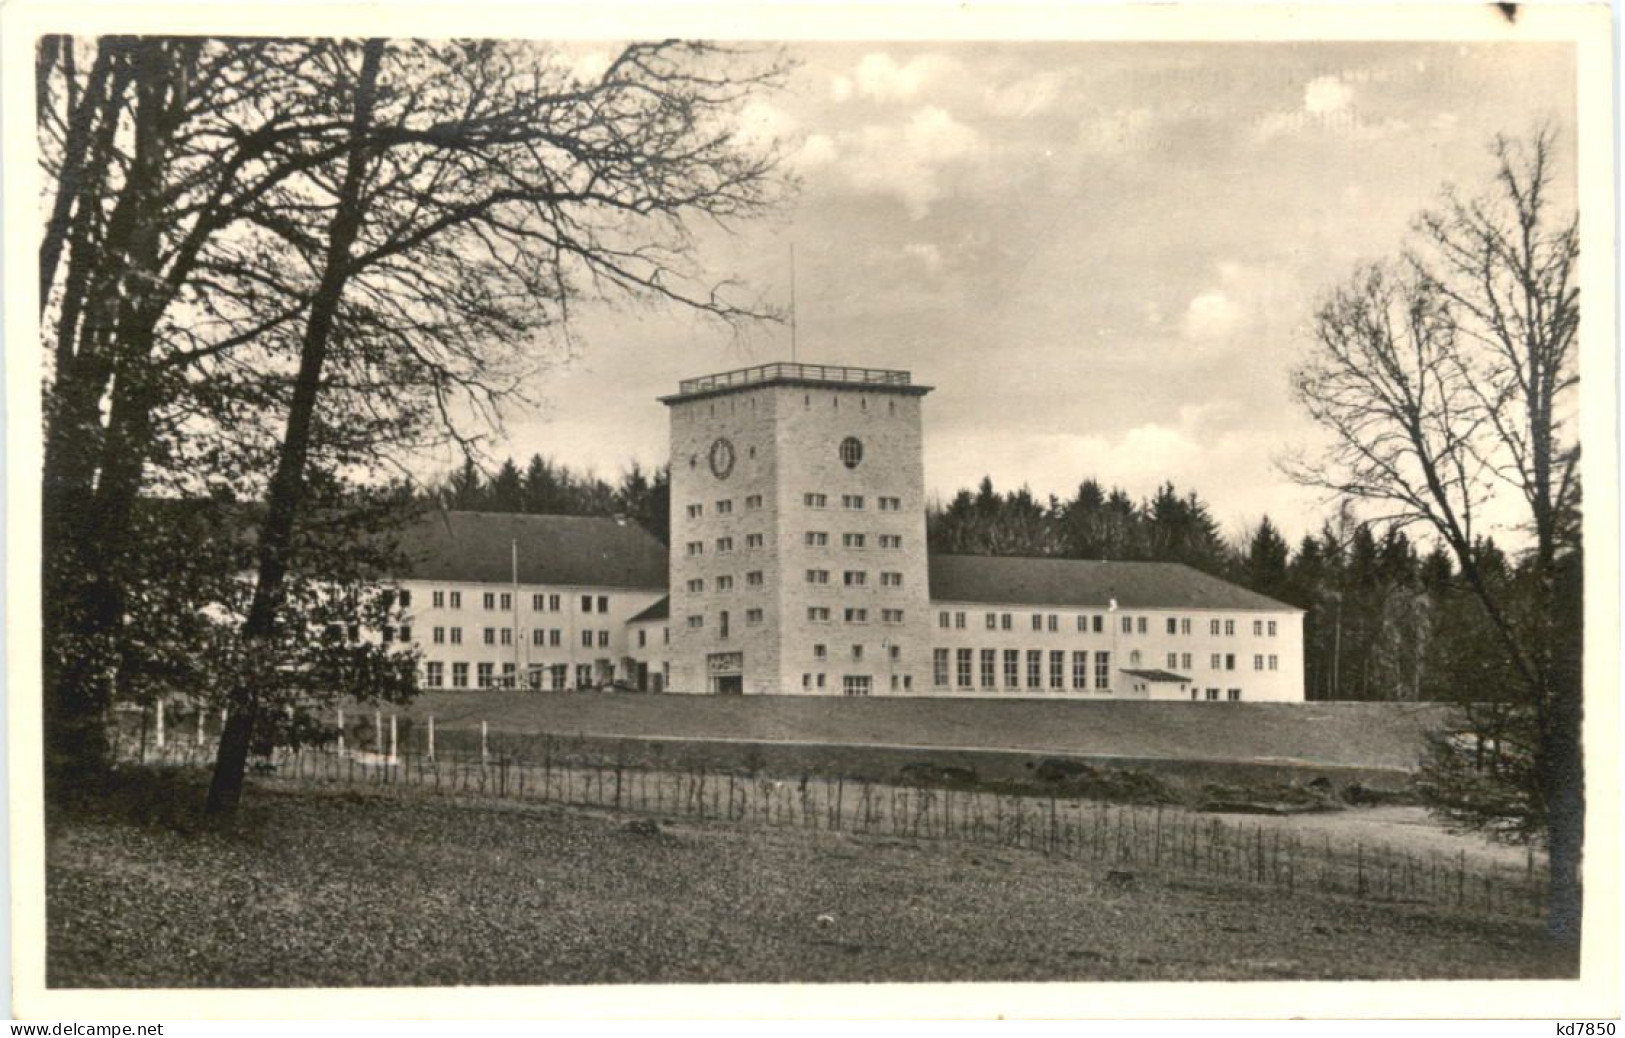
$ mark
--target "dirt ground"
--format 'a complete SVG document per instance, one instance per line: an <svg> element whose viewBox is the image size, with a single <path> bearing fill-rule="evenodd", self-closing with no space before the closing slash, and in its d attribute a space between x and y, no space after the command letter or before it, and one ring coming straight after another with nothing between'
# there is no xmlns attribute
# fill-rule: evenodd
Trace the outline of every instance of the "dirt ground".
<svg viewBox="0 0 1625 1038"><path fill-rule="evenodd" d="M690 982L1525 978L1573 976L1575 960L1546 942L1538 924L1327 896L1107 869L1019 850L703 823L633 822L581 809L407 795L253 788L239 823L226 831L203 825L184 786L161 798L57 818L48 838L48 983L54 987L544 984Z"/></svg>

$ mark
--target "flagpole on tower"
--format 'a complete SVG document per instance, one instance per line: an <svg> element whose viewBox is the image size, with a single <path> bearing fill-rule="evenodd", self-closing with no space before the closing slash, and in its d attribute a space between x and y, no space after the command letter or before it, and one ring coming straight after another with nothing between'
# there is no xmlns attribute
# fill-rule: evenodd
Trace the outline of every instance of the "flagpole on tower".
<svg viewBox="0 0 1625 1038"><path fill-rule="evenodd" d="M789 246L790 288L790 311L789 315L791 355L792 363L797 361L796 288L795 251L793 241Z"/></svg>

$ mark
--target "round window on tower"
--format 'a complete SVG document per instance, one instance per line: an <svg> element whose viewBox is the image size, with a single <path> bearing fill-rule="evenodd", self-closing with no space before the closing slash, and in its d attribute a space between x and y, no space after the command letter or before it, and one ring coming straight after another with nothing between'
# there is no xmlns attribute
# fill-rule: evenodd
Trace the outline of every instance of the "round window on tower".
<svg viewBox="0 0 1625 1038"><path fill-rule="evenodd" d="M845 466L850 469L856 468L863 458L863 445L856 437L848 437L841 442L839 449L840 458Z"/></svg>

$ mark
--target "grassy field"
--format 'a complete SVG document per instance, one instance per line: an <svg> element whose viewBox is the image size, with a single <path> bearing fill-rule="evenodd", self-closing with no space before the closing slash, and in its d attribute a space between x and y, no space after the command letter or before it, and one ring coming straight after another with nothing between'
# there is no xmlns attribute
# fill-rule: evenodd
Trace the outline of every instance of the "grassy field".
<svg viewBox="0 0 1625 1038"><path fill-rule="evenodd" d="M1412 769L1418 761L1424 730L1443 716L1440 708L1413 704L1308 703L1304 704L1159 703L1114 701L805 697L735 697L495 692L427 694L403 715L421 722L432 713L439 729L476 729L483 720L496 732L651 738L1009 750L1083 756L1265 762L1353 768Z"/></svg>
<svg viewBox="0 0 1625 1038"><path fill-rule="evenodd" d="M203 826L191 810L201 797L195 778L181 778L162 797L145 788L111 804L54 819L48 837L48 981L53 987L518 984L693 982L1553 977L1573 974L1575 962L1546 943L1537 924L1302 892L1290 897L1249 885L1138 872L1114 878L1106 868L1005 848L667 820L652 828L577 807L255 786L238 825L226 831Z"/></svg>

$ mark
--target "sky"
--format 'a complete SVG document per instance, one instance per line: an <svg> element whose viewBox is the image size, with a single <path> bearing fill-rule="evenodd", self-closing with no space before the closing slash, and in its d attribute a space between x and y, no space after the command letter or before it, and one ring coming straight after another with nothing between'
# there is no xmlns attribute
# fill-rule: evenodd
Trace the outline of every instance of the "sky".
<svg viewBox="0 0 1625 1038"><path fill-rule="evenodd" d="M705 242L701 258L721 276L738 276L770 302L788 307L794 244L797 360L907 370L934 390L924 401L926 493L945 499L989 474L997 487L1068 497L1090 476L1145 498L1165 479L1200 494L1232 537L1269 515L1293 540L1317 527L1331 506L1283 476L1277 460L1318 443L1318 432L1290 395L1289 372L1306 355L1315 303L1365 262L1397 255L1412 217L1437 201L1446 182L1475 192L1489 185L1493 134L1525 134L1544 120L1559 130L1561 186L1572 198L1575 62L1567 45L1037 43L1034 44L794 44L798 68L782 91L754 99L741 115L747 133L781 140L802 186L794 202L775 217ZM537 452L612 480L633 458L650 467L666 458L668 413L655 399L695 375L791 358L788 326L762 325L742 338L680 311L608 308L579 312L580 356L529 388L540 407L512 415L489 451L521 461Z"/></svg>

